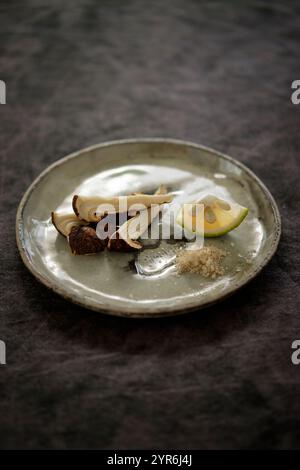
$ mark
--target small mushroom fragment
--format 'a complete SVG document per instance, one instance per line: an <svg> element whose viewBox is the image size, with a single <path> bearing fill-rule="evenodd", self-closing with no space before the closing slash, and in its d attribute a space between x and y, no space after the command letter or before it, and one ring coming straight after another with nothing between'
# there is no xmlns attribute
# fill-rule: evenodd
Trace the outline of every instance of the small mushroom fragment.
<svg viewBox="0 0 300 470"><path fill-rule="evenodd" d="M137 241L133 241L132 239L130 244L125 240L121 238L118 232L115 233L115 238L110 238L107 247L110 251L125 252L129 252L137 250L142 248L142 245Z"/></svg>
<svg viewBox="0 0 300 470"><path fill-rule="evenodd" d="M145 211L142 211L138 214L130 219L121 226L110 238L107 246L109 250L120 251L131 251L130 248L138 250L142 248L142 244L136 240L140 238L147 229L154 219L161 211L163 207L163 204L153 206ZM126 245L120 242L121 239Z"/></svg>
<svg viewBox="0 0 300 470"><path fill-rule="evenodd" d="M160 185L157 190L156 190L154 194L157 195L164 195L168 193L168 192L167 188L163 185Z"/></svg>
<svg viewBox="0 0 300 470"><path fill-rule="evenodd" d="M80 220L76 215L72 213L60 212L52 212L51 215L51 219L53 224L58 232L65 237L68 237L73 227L77 227L87 225L87 222Z"/></svg>
<svg viewBox="0 0 300 470"><path fill-rule="evenodd" d="M95 229L91 227L87 226L74 226L71 231L68 237L68 240L72 253L76 255L81 255L94 254L103 251L105 247L105 243L97 237Z"/></svg>
<svg viewBox="0 0 300 470"><path fill-rule="evenodd" d="M170 203L174 196L170 193L164 194L162 189L162 193L152 195L146 194L136 194L125 196L107 198L98 196L85 196L75 195L72 203L74 212L79 219L91 222L98 222L105 214L119 212L124 212L135 207L139 209L142 207L147 208L153 205L166 203Z"/></svg>

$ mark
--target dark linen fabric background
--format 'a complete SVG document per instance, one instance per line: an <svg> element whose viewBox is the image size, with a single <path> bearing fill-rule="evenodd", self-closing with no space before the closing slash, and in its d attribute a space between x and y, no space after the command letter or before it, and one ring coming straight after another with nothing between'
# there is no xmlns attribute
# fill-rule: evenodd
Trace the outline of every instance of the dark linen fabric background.
<svg viewBox="0 0 300 470"><path fill-rule="evenodd" d="M300 53L299 2L237 1L116 1L2 0L0 6L0 78L7 83L7 105L0 105L1 199L1 293L0 338L7 344L7 366L0 366L0 448L102 448L107 449L158 448L300 448L300 367L291 363L292 341L300 338L299 283L299 205L300 107L291 103L291 82L300 78ZM67 302L38 283L23 265L16 248L14 231L15 215L20 198L33 179L47 166L63 156L82 147L112 139L151 136L173 137L195 141L227 153L246 164L263 180L275 197L282 215L283 233L278 252L266 269L250 284L231 298L212 308L179 317L154 320L127 320L90 312Z"/></svg>

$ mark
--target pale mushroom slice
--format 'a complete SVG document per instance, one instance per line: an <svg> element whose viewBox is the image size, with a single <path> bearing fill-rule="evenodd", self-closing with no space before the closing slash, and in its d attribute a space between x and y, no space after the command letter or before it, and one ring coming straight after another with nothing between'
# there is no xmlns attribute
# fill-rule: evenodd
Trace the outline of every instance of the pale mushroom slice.
<svg viewBox="0 0 300 470"><path fill-rule="evenodd" d="M83 226L87 225L87 222L80 220L74 213L60 212L52 212L51 215L51 219L53 224L58 232L65 237L68 237L73 227L76 227Z"/></svg>
<svg viewBox="0 0 300 470"><path fill-rule="evenodd" d="M138 204L134 204L128 211L128 216L131 217L135 216L138 213L143 210L145 210L145 206L137 203ZM155 191L154 195L165 195L168 193L167 189L164 185L160 185L156 191ZM145 195L145 193L144 193L138 192L140 193L133 193L133 195Z"/></svg>
<svg viewBox="0 0 300 470"><path fill-rule="evenodd" d="M153 208L147 209L147 214L144 210L143 215L140 213L136 215L136 211L134 211L134 217L133 217L122 225L111 237L108 243L108 247L110 250L121 251L128 251L142 248L142 244L133 238L139 238L147 229L154 219L162 209L162 204L161 207L157 206L159 210L154 210ZM168 193L167 189L164 185L160 185L154 194L157 195L163 195ZM138 231L137 229L137 225L141 223ZM144 193L133 193L142 195ZM142 222L140 217L144 217Z"/></svg>
<svg viewBox="0 0 300 470"><path fill-rule="evenodd" d="M138 250L142 248L142 244L138 240L145 232L156 216L161 212L163 208L163 204L158 205L154 205L146 210L142 211L138 214L127 221L113 234L109 240L108 245L108 249L113 250L122 250L122 246L119 241L122 240L130 247Z"/></svg>
<svg viewBox="0 0 300 470"><path fill-rule="evenodd" d="M127 212L134 209L139 210L148 208L152 205L159 205L172 202L173 194L169 193L160 193L158 194L135 194L126 196L112 197L107 198L99 196L85 196L75 195L73 199L73 210L77 217L88 222L98 222L105 215L111 213Z"/></svg>

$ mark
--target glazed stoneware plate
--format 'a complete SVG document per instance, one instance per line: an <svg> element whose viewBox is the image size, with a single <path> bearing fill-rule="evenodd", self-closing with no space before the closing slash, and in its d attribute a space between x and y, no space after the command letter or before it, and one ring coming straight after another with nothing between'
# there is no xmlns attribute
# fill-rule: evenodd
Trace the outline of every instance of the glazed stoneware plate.
<svg viewBox="0 0 300 470"><path fill-rule="evenodd" d="M18 210L16 224L18 248L25 264L38 280L65 298L89 309L114 315L130 317L153 317L173 315L203 308L232 294L255 277L268 262L276 251L280 236L280 216L273 198L261 181L245 166L229 157L210 149L192 143L166 139L136 139L105 143L84 149L60 160L45 170L33 183L23 197ZM57 233L50 220L51 210L70 209L73 194L98 194L109 196L142 192L153 192L162 183L175 194L175 200L192 199L208 193L213 193L226 200L233 200L249 208L249 215L238 228L223 237L206 240L205 244L224 248L228 253L224 261L225 274L215 279L207 278L192 273L178 274L174 261L179 242L165 240L147 247L137 254L106 251L92 256L75 256L71 253L66 239Z"/></svg>

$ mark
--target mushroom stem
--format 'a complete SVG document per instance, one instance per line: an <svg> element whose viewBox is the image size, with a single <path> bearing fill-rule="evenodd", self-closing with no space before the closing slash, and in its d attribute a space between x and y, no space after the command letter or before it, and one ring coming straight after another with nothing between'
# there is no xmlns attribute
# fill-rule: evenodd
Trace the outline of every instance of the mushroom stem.
<svg viewBox="0 0 300 470"><path fill-rule="evenodd" d="M52 212L51 215L51 219L53 224L58 232L65 237L67 237L70 233L73 227L82 226L87 225L87 223L79 219L76 215L72 213L58 212Z"/></svg>
<svg viewBox="0 0 300 470"><path fill-rule="evenodd" d="M146 210L141 212L124 223L110 238L108 245L108 249L114 249L116 244L114 240L119 239L123 240L131 247L135 249L142 249L142 244L136 240L140 238L147 229L154 219L161 211L163 207L163 204L159 205L154 205Z"/></svg>
<svg viewBox="0 0 300 470"><path fill-rule="evenodd" d="M107 213L126 212L136 210L140 210L148 208L152 205L160 205L164 203L170 203L174 196L170 193L164 193L164 188L161 188L161 192L152 195L142 194L136 194L125 196L107 198L98 196L85 196L75 195L73 199L73 209L77 217L88 222L98 222Z"/></svg>

